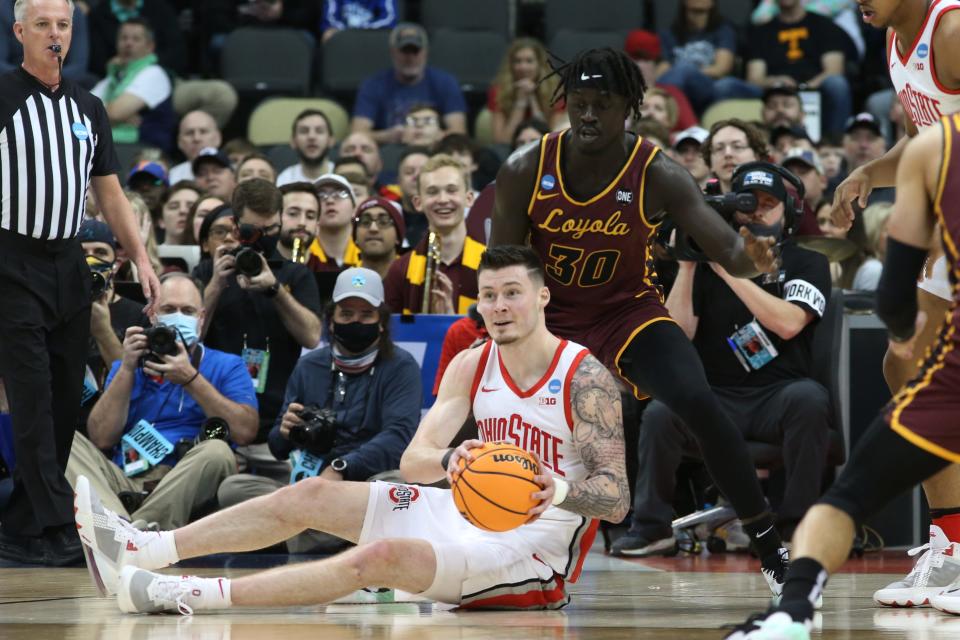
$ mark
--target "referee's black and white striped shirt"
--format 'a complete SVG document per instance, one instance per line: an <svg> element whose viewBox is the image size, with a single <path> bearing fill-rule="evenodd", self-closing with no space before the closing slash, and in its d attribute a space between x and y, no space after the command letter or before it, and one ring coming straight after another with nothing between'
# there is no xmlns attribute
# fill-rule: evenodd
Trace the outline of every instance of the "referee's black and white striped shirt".
<svg viewBox="0 0 960 640"><path fill-rule="evenodd" d="M75 236L84 217L85 197L92 177L117 173L119 168L108 117L102 101L66 79L54 93L21 68L0 75L0 229L44 240L71 238Z"/></svg>

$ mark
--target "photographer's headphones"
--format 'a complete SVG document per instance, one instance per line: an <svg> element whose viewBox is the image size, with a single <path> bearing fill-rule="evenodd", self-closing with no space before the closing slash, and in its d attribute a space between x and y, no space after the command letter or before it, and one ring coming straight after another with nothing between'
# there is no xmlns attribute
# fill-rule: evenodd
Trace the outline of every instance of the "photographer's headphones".
<svg viewBox="0 0 960 640"><path fill-rule="evenodd" d="M737 166L731 179L731 184L735 184L740 176L751 171L763 171L777 174L787 183L794 188L796 195L792 194L787 188L787 184L783 184L786 195L784 201L784 213L783 238L791 237L795 232L803 214L803 204L805 193L805 187L802 181L794 174L782 166L764 161L753 161Z"/></svg>

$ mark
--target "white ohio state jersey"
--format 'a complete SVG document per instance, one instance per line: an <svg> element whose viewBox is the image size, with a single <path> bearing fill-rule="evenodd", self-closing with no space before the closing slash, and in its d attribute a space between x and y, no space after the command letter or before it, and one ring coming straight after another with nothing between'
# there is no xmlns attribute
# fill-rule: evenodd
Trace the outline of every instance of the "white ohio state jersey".
<svg viewBox="0 0 960 640"><path fill-rule="evenodd" d="M577 367L590 352L581 345L563 340L558 347L550 366L541 379L528 390L522 390L512 379L500 357L497 345L491 340L484 347L471 389L472 404L480 439L486 442L506 441L537 455L547 471L570 482L585 480L588 474L572 441L573 421L571 398L571 382Z"/></svg>
<svg viewBox="0 0 960 640"><path fill-rule="evenodd" d="M942 116L960 111L960 90L950 90L942 85L936 75L933 36L942 17L948 12L960 8L960 0L935 0L929 7L920 33L914 43L899 43L895 32L889 39L887 55L891 80L906 113L919 130L937 123Z"/></svg>

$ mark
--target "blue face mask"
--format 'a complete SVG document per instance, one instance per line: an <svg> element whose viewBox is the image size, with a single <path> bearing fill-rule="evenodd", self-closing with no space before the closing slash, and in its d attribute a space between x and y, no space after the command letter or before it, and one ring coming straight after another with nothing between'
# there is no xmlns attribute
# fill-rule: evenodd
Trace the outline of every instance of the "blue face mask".
<svg viewBox="0 0 960 640"><path fill-rule="evenodd" d="M188 347L194 345L198 340L198 318L194 316L189 316L177 311L176 313L159 315L157 316L158 324L176 329Z"/></svg>

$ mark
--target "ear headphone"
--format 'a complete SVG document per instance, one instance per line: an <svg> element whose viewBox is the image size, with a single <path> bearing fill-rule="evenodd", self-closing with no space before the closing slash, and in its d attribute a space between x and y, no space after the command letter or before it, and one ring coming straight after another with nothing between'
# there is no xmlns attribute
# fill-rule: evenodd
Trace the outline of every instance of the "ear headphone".
<svg viewBox="0 0 960 640"><path fill-rule="evenodd" d="M780 165L762 161L753 161L737 166L731 179L731 183L735 183L741 175L749 171L758 170L772 172L777 174L796 191L796 195L790 193L785 183L786 198L784 202L784 219L783 232L785 238L793 235L803 214L803 202L805 194L805 187L802 181L794 174Z"/></svg>

